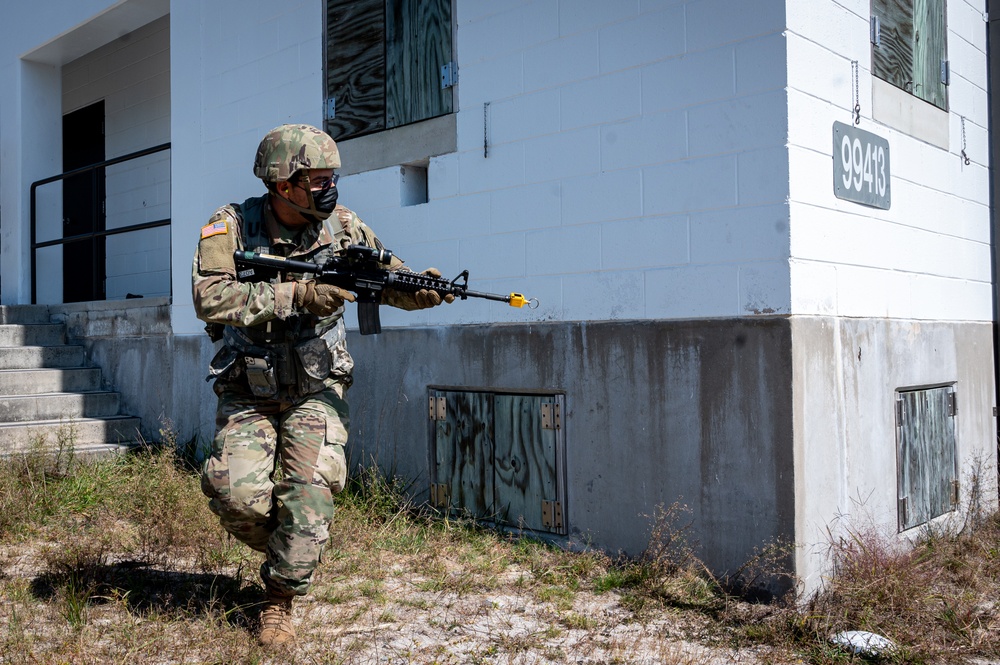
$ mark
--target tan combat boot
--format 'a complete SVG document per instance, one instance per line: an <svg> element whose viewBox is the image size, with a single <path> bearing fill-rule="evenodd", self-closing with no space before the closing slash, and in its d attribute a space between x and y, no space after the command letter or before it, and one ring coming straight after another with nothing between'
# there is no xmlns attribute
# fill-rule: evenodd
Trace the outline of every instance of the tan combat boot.
<svg viewBox="0 0 1000 665"><path fill-rule="evenodd" d="M261 630L257 641L261 646L268 647L281 646L290 644L295 639L295 631L291 621L293 596L281 596L269 592L260 616Z"/></svg>

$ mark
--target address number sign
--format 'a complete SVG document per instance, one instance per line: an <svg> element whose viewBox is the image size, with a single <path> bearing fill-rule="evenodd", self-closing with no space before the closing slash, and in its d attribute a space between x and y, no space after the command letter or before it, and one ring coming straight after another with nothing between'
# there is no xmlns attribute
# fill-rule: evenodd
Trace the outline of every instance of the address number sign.
<svg viewBox="0 0 1000 665"><path fill-rule="evenodd" d="M888 141L874 134L840 122L835 122L833 128L834 188L835 197L842 199L881 209L889 209L891 202L889 146Z"/></svg>

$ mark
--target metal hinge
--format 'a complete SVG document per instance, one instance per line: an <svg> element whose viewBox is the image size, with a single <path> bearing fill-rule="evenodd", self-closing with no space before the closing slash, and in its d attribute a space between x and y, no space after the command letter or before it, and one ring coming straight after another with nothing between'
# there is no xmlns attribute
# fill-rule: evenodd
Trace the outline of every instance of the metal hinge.
<svg viewBox="0 0 1000 665"><path fill-rule="evenodd" d="M871 16L870 21L870 40L873 45L878 46L880 45L880 20L878 16Z"/></svg>
<svg viewBox="0 0 1000 665"><path fill-rule="evenodd" d="M951 481L951 506L958 506L960 499L960 484L958 479L956 479Z"/></svg>
<svg viewBox="0 0 1000 665"><path fill-rule="evenodd" d="M946 86L950 85L950 65L948 60L941 59L941 83Z"/></svg>
<svg viewBox="0 0 1000 665"><path fill-rule="evenodd" d="M543 403L541 407L542 429L551 430L557 430L561 429L561 410L559 404L549 403Z"/></svg>
<svg viewBox="0 0 1000 665"><path fill-rule="evenodd" d="M451 61L441 67L440 71L441 81L441 89L446 89L455 86L458 81L458 68L457 63Z"/></svg>
<svg viewBox="0 0 1000 665"><path fill-rule="evenodd" d="M446 406L446 397L437 397L431 396L429 399L429 418L433 421L442 421L446 420L446 415L447 411Z"/></svg>
<svg viewBox="0 0 1000 665"><path fill-rule="evenodd" d="M331 120L335 118L336 101L334 97L326 99L325 110L325 120Z"/></svg>
<svg viewBox="0 0 1000 665"><path fill-rule="evenodd" d="M557 501L542 500L542 523L544 527L555 529L563 529L563 516L561 503Z"/></svg>
<svg viewBox="0 0 1000 665"><path fill-rule="evenodd" d="M433 507L446 508L449 506L450 500L450 491L448 485L444 484L431 484L430 489L430 502Z"/></svg>
<svg viewBox="0 0 1000 665"><path fill-rule="evenodd" d="M957 413L957 398L956 393L948 393L947 403L948 415L954 417Z"/></svg>

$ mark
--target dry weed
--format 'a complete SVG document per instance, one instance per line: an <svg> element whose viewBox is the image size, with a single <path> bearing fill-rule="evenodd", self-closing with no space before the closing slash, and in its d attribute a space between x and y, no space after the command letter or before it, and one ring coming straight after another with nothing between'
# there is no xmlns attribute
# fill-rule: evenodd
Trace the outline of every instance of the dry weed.
<svg viewBox="0 0 1000 665"><path fill-rule="evenodd" d="M885 663L952 663L974 657L992 659L1000 658L1000 608L996 600L1000 593L1000 515L990 510L984 497L996 490L984 488L982 465L973 463L965 481L966 492L961 509L945 520L925 526L911 544L870 525L848 529L842 537L831 539L832 574L821 591L801 605L750 608L734 603L727 612L728 621L741 627L744 636L755 642L774 645L806 655L810 664L846 663L846 653L829 645L828 637L843 630L866 630L889 638L899 647L895 653L882 655Z"/></svg>
<svg viewBox="0 0 1000 665"><path fill-rule="evenodd" d="M788 549L768 547L722 582L706 572L688 538L690 518L681 504L656 510L649 549L638 560L614 560L597 552L570 552L531 538L486 529L472 521L444 516L406 500L407 486L371 468L356 473L348 490L340 495L330 541L310 595L296 602L295 621L301 640L286 654L260 652L252 637L259 610L258 555L223 535L201 494L197 474L168 448L149 447L133 456L87 463L30 456L0 460L0 507L20 509L21 520L8 520L0 509L0 663L94 662L165 663L181 662L302 663L662 663L666 665L788 662L843 663L846 656L825 645L828 633L844 627L881 631L904 645L910 663L971 654L987 657L997 652L998 618L993 604L1000 576L1000 518L985 514L955 535L930 534L911 552L896 552L868 533L838 543L837 573L824 593L805 606L743 603L728 593L735 588L752 589L780 569Z"/></svg>

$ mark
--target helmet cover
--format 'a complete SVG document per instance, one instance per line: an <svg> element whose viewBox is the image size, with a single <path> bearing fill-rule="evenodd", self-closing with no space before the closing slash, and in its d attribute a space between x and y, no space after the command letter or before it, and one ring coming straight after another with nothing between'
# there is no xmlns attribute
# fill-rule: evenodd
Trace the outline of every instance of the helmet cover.
<svg viewBox="0 0 1000 665"><path fill-rule="evenodd" d="M254 175L267 184L288 181L301 169L336 169L341 167L339 151L334 141L329 135L313 126L302 124L285 124L271 130L263 139L258 147L254 163Z"/></svg>

